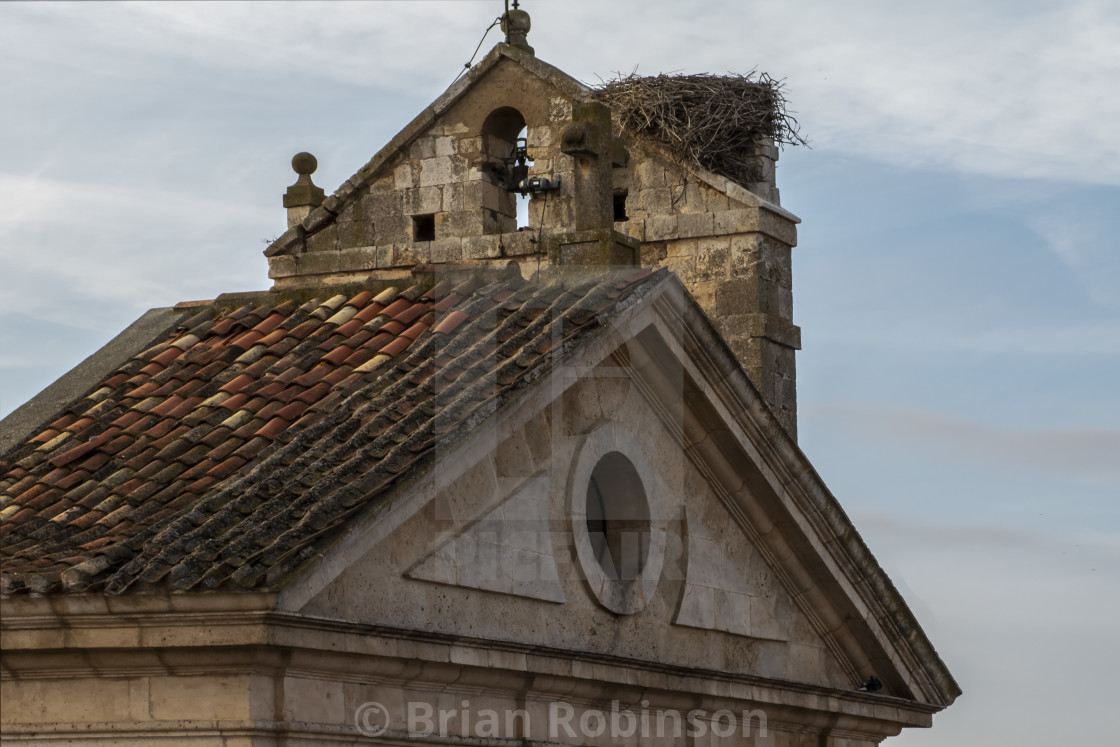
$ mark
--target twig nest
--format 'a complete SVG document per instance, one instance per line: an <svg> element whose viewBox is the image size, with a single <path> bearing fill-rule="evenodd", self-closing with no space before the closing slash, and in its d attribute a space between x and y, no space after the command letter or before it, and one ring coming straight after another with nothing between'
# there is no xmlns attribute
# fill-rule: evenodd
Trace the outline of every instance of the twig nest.
<svg viewBox="0 0 1120 747"><path fill-rule="evenodd" d="M652 138L668 146L672 152L709 170L744 184L759 180L757 146L765 144L806 145L795 118L788 113L781 83L764 74L752 73L745 75L663 75L644 77L632 74L608 82L594 92L597 99L610 106L617 126L635 136Z"/></svg>

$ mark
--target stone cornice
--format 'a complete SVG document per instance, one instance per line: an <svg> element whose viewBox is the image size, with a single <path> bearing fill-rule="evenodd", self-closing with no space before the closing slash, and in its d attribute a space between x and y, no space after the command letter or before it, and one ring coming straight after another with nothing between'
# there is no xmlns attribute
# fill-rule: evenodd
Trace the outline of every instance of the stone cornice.
<svg viewBox="0 0 1120 747"><path fill-rule="evenodd" d="M700 395L719 410L720 433L705 433L705 459L717 458L713 475L723 481L729 493L758 490L759 485L747 485L736 466L746 444L751 452L745 455L763 470L772 498L784 503L796 528L794 539L808 540L827 566L826 576L803 565L804 555L782 541L776 549L777 559L787 572L798 572L802 578L790 580L794 592L805 592L818 581L837 584L846 598L832 602L830 616L819 605L827 599L797 594L826 639L844 638L850 612L854 611L867 625L895 669L907 679L915 697L943 708L951 704L961 691L910 610L803 452L781 427L705 315L677 281L662 285L655 306L666 328L684 336L684 348L674 353L692 382L707 390ZM861 648L855 639L843 642L849 652Z"/></svg>
<svg viewBox="0 0 1120 747"><path fill-rule="evenodd" d="M266 600L261 598L233 613L217 609L155 612L156 605L128 620L109 613L42 615L33 603L4 616L3 679L20 679L25 671L36 679L77 677L90 675L122 677L227 673L281 674L343 681L406 684L419 689L456 688L522 692L533 699L636 703L643 699L677 709L764 708L771 722L833 727L881 737L897 733L902 726L929 726L931 714L940 708L899 698L836 689L549 647L359 624L249 608Z"/></svg>

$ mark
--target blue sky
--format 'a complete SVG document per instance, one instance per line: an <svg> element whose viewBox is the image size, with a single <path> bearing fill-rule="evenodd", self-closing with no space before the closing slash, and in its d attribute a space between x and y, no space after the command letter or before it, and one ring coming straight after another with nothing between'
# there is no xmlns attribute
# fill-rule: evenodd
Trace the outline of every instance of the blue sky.
<svg viewBox="0 0 1120 747"><path fill-rule="evenodd" d="M890 744L1106 743L1115 738L1114 680L1120 654L1120 319L1120 3L1088 1L799 2L526 0L538 56L589 83L619 72L765 72L786 80L788 97L813 148L786 148L777 171L784 206L803 218L795 257L795 317L805 341L798 359L801 444L906 597L966 692L928 731L907 733ZM268 285L261 243L285 228L280 196L291 181L290 156L308 149L320 160L315 182L331 191L451 82L501 2L0 3L0 267L0 416L13 409L149 308Z"/></svg>

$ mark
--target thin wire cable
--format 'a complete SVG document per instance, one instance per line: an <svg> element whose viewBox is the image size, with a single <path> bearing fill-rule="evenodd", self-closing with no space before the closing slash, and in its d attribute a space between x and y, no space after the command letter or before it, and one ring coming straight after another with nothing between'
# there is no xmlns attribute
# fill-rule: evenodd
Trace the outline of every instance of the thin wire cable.
<svg viewBox="0 0 1120 747"><path fill-rule="evenodd" d="M537 260L536 277L539 282L540 277L539 274L540 270L543 230L545 219L545 215L547 207L547 202L548 192L542 192L541 197L542 202L540 223L538 228L536 260Z"/></svg>
<svg viewBox="0 0 1120 747"><path fill-rule="evenodd" d="M477 55L490 31L500 24L502 20L502 16L498 16L485 31L469 61L466 63L453 80L451 86L467 71L471 68Z"/></svg>

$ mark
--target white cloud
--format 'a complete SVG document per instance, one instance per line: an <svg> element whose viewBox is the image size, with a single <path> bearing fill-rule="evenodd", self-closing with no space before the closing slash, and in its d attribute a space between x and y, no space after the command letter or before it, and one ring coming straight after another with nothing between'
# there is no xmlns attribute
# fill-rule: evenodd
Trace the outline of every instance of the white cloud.
<svg viewBox="0 0 1120 747"><path fill-rule="evenodd" d="M645 73L676 70L720 72L760 68L787 80L793 106L816 147L840 150L908 167L934 168L991 175L1120 184L1120 96L1114 95L1120 72L1120 5L1094 0L1066 3L981 3L957 1L921 4L874 0L849 4L814 0L792 4L781 0L706 3L702 6L677 4L630 1L613 5L622 21L603 30L620 31L621 43L608 44L590 27L595 43L578 55L559 51L568 67L587 77L617 69L628 72L637 61ZM542 55L549 60L556 52L542 42Z"/></svg>
<svg viewBox="0 0 1120 747"><path fill-rule="evenodd" d="M169 67L195 67L221 76L222 72L291 81L328 80L401 91L445 77L447 85L477 40L477 33L494 18L493 8L479 3L383 2L224 2L96 4L88 7L47 4L25 8L6 8L10 25L5 40L20 59L52 66L80 66L94 59L98 74L131 77L161 76ZM71 54L59 57L56 47L70 47ZM417 45L422 42L425 54L418 60ZM492 33L485 51L499 38ZM137 59L148 61L146 65L134 65Z"/></svg>
<svg viewBox="0 0 1120 747"><path fill-rule="evenodd" d="M0 261L6 269L0 281L0 313L10 318L33 311L35 319L95 330L104 322L97 304L117 307L123 303L139 309L187 300L190 293L205 283L246 281L249 258L239 252L229 257L227 237L199 247L195 241L201 236L221 235L224 230L245 233L276 221L276 211L250 208L227 199L200 197L193 193L140 185L120 186L55 180L36 176L0 174L0 203L12 208L0 215L0 228L8 239L0 243ZM188 269L207 266L223 268L217 277L204 277ZM263 274L263 261L255 255L251 261Z"/></svg>
<svg viewBox="0 0 1120 747"><path fill-rule="evenodd" d="M798 4L799 14L788 13L788 4L765 3L770 15L795 19L766 45L764 59L788 76L807 128L821 146L842 149L912 167L933 167L1000 176L1059 179L1120 184L1120 136L1113 125L1120 117L1120 98L1114 94L1120 71L1120 5L1090 1L1047 5L1024 12L1019 4L981 3L904 4L888 2Z"/></svg>
<svg viewBox="0 0 1120 747"><path fill-rule="evenodd" d="M605 7L589 0L531 6L535 27L531 37L541 57L588 81L639 65L642 71L746 71L756 66L788 80L792 99L808 134L820 148L836 149L906 166L1025 178L1120 184L1120 95L1120 5L1100 0L1022 3L947 2L922 4L869 0L859 3L714 0L700 5L664 0L628 0ZM82 8L70 5L3 8L9 30L0 35L13 57L48 69L62 65L92 65L116 76L158 76L183 65L207 71L215 86L229 75L291 80L296 89L317 80L355 84L401 93L423 90L433 96L450 82L497 11L499 4L442 2L228 3L142 3ZM483 52L501 35L493 32Z"/></svg>
<svg viewBox="0 0 1120 747"><path fill-rule="evenodd" d="M1115 228L1108 225L1105 217L1085 209L1056 215L1049 211L1037 215L1031 222L1034 229L1044 240L1046 245L1063 263L1083 287L1088 298L1099 307L1113 311L1120 311L1120 239L1115 234ZM1120 348L1120 321L1108 339Z"/></svg>

